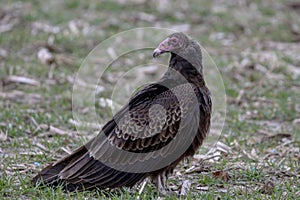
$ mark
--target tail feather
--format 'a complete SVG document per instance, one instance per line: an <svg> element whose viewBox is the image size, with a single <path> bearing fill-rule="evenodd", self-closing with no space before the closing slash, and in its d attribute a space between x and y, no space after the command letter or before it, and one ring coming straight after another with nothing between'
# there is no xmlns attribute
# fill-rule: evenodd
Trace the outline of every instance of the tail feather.
<svg viewBox="0 0 300 200"><path fill-rule="evenodd" d="M60 160L55 163L51 164L45 168L36 176L32 179L33 185L38 185L42 183L47 186L52 186L56 187L61 184L63 185L65 189L69 191L98 188L102 189L107 188L114 188L126 186L127 187L131 187L146 178L147 174L145 173L130 173L117 170L109 167L97 160L90 156L88 151L84 145L71 154Z"/></svg>
<svg viewBox="0 0 300 200"><path fill-rule="evenodd" d="M41 183L41 182L46 185L52 185L56 186L58 184L59 180L59 176L61 172L66 166L75 161L80 157L87 152L83 145L72 153L72 154L65 157L60 160L56 161L56 162L51 164L46 167L37 175L32 179L32 183L35 185L37 185Z"/></svg>

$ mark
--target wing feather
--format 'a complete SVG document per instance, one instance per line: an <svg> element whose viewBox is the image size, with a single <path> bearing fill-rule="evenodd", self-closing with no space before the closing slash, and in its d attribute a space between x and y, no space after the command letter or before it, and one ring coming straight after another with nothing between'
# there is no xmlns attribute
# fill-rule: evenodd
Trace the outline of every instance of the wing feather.
<svg viewBox="0 0 300 200"><path fill-rule="evenodd" d="M133 163L137 161L134 156L123 157L111 151L111 146L116 146L120 149L130 152L137 153L148 153L147 156L138 160L140 162L145 162L150 159L158 157L153 152L165 147L157 159L157 163L152 164L157 165L173 152L169 150L175 147L171 145L167 146L174 138L178 137L178 131L181 127L188 136L194 129L199 122L199 127L198 131L202 132L195 137L182 141L182 143L193 142L183 156L192 155L202 142L206 135L203 135L207 128L203 126L201 121L194 111L198 108L200 102L193 102L187 94L184 98L184 104L180 105L179 101L172 91L158 84L153 84L140 91L130 100L129 105L125 107L115 116L114 120L109 121L103 128L102 132L85 146L87 149L79 155L76 156L76 159L63 166L56 180L60 179L66 182L68 190L81 189L87 189L96 187L101 188L114 188L122 186L132 186L147 177L149 173L134 173L117 170L107 165L97 158L105 155L109 157L114 158L115 162L125 163ZM200 117L203 121L205 117L201 117L202 112L206 112L209 106L205 106L211 98L199 94L204 105L200 105ZM165 118L163 121L164 113L160 110L155 110L151 112L151 108L156 105L161 106L165 111ZM170 172L181 158L179 158L168 168ZM178 86L178 91L185 91L185 86ZM103 136L109 138L103 142ZM61 162L57 162L56 166L60 166Z"/></svg>

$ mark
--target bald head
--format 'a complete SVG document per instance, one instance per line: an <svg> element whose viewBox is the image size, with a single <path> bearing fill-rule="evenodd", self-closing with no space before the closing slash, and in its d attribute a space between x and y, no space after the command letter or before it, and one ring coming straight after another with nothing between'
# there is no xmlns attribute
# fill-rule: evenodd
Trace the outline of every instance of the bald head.
<svg viewBox="0 0 300 200"><path fill-rule="evenodd" d="M155 49L153 53L153 57L156 57L164 53L169 52L179 52L184 50L189 44L189 39L185 34L181 32L177 32L170 35L163 41L159 44L159 46Z"/></svg>

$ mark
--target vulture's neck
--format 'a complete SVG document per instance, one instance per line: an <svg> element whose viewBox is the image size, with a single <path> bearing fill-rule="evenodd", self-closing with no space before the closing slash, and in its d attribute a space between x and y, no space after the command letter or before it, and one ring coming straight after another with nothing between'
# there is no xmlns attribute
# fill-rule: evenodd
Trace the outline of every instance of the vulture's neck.
<svg viewBox="0 0 300 200"><path fill-rule="evenodd" d="M197 86L198 87L205 87L205 82L203 77L201 59L195 59L195 57L192 59L188 59L191 61L189 62L181 56L171 53L171 56L169 64L169 68L164 76L164 78L173 79L179 82L185 83L188 82L193 84Z"/></svg>

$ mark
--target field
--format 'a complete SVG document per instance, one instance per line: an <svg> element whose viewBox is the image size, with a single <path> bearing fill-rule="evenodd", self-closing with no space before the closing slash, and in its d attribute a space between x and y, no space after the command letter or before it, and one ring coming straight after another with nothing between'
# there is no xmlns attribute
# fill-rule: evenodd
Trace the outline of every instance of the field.
<svg viewBox="0 0 300 200"><path fill-rule="evenodd" d="M226 119L222 132L215 149L207 155L197 154L194 158L180 164L168 181L169 189L188 194L181 199L300 199L300 51L300 3L296 1L262 1L232 0L197 1L141 0L129 0L107 1L101 0L81 1L77 0L63 1L43 1L33 0L21 1L1 0L0 5L0 199L172 199L176 197L159 197L154 186L148 181L134 188L121 191L90 191L69 193L49 188L36 188L30 184L31 178L41 170L43 166L67 154L98 133L97 124L91 124L93 131L77 131L72 111L72 91L77 72L88 53L101 42L117 33L135 28L150 27L167 28L185 32L198 41L207 51L217 66L223 79L226 93ZM101 102L97 106L101 126L112 117L107 101L110 99L107 85L98 95ZM114 76L119 71L112 69L108 74L108 83L115 84ZM152 67L139 73L153 73L159 75ZM145 51L144 56L151 56L151 51ZM158 38L153 39L153 46L157 45Z"/></svg>

